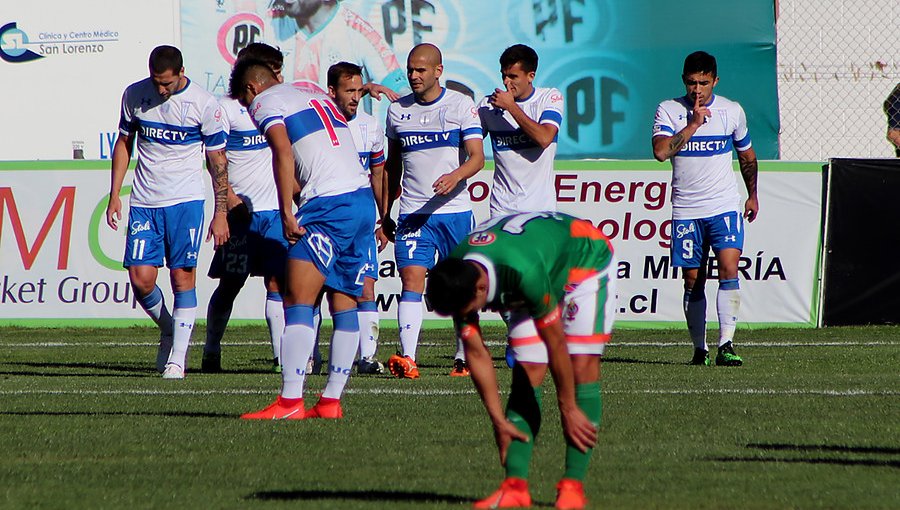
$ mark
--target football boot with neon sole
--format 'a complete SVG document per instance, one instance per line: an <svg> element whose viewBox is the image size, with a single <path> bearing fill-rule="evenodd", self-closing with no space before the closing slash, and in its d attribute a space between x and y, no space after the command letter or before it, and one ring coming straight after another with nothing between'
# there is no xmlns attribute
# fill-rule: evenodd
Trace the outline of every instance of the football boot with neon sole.
<svg viewBox="0 0 900 510"><path fill-rule="evenodd" d="M306 414L304 408L303 399L285 399L280 396L278 396L275 402L271 404L262 410L241 415L241 419L271 420L288 419L293 420L304 419Z"/></svg>
<svg viewBox="0 0 900 510"><path fill-rule="evenodd" d="M689 364L699 366L710 366L711 362L708 351L700 348L695 348L693 356Z"/></svg>
<svg viewBox="0 0 900 510"><path fill-rule="evenodd" d="M466 361L458 358L455 359L453 368L449 375L453 377L466 377L470 375L469 369L468 369Z"/></svg>
<svg viewBox="0 0 900 510"><path fill-rule="evenodd" d="M562 479L557 485L557 497L555 505L555 509L566 510L577 510L585 508L587 504L587 499L585 496L582 482L574 479Z"/></svg>
<svg viewBox="0 0 900 510"><path fill-rule="evenodd" d="M528 485L525 479L509 477L504 480L499 489L486 498L478 501L474 503L473 507L477 509L520 508L530 507L532 502L528 489Z"/></svg>
<svg viewBox="0 0 900 510"><path fill-rule="evenodd" d="M741 357L735 353L732 342L727 342L727 343L719 347L715 362L717 366L741 366L743 362Z"/></svg>
<svg viewBox="0 0 900 510"><path fill-rule="evenodd" d="M391 374L398 378L417 379L420 375L416 362L410 356L402 356L399 354L395 354L388 360L388 368Z"/></svg>
<svg viewBox="0 0 900 510"><path fill-rule="evenodd" d="M309 410L306 413L305 417L308 419L313 418L336 419L343 418L342 408L339 399L320 397L319 401Z"/></svg>

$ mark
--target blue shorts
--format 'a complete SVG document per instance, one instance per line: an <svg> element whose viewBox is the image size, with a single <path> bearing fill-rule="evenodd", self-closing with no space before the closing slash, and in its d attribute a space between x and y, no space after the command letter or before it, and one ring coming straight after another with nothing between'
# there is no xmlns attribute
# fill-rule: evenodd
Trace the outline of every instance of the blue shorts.
<svg viewBox="0 0 900 510"><path fill-rule="evenodd" d="M673 220L672 229L672 239L670 251L673 267L698 268L702 265L702 260L710 248L717 254L723 249L732 248L742 251L744 238L742 215L737 212L728 212L713 217L693 220Z"/></svg>
<svg viewBox="0 0 900 510"><path fill-rule="evenodd" d="M288 254L289 258L311 261L326 278L325 287L357 297L362 294L363 274L368 258L369 243L373 236L375 214L371 188L365 187L352 192L334 196L316 197L305 203L297 213L298 224L307 230L299 241L290 246Z"/></svg>
<svg viewBox="0 0 900 510"><path fill-rule="evenodd" d="M373 233L371 237L368 248L368 254L367 261L363 273L363 278L370 278L376 280L378 279L378 257L377 259L378 252L377 241Z"/></svg>
<svg viewBox="0 0 900 510"><path fill-rule="evenodd" d="M172 269L197 267L199 249L205 233L203 229L204 219L203 200L198 200L159 208L150 208L135 206L130 207L123 266L127 267L143 265L161 267L165 258L167 267Z"/></svg>
<svg viewBox="0 0 900 510"><path fill-rule="evenodd" d="M238 207L229 212L228 217L230 236L228 242L217 250L213 257L208 274L212 278L238 278L243 279L249 276L283 277L288 245L283 236L283 230L279 212L270 210L250 213L245 207Z"/></svg>
<svg viewBox="0 0 900 510"><path fill-rule="evenodd" d="M399 268L410 266L423 266L427 269L431 269L436 262L435 257L440 260L447 256L475 227L474 216L470 210L465 212L441 214L416 214L400 215L398 219L395 241L395 258Z"/></svg>

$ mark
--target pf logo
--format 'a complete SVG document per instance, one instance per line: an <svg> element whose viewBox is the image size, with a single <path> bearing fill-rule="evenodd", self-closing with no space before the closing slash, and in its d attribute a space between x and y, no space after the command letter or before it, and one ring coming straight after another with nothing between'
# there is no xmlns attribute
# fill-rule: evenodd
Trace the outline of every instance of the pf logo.
<svg viewBox="0 0 900 510"><path fill-rule="evenodd" d="M468 243L473 246L478 246L489 245L495 241L496 237L493 233L489 232L480 232L472 235L469 239Z"/></svg>
<svg viewBox="0 0 900 510"><path fill-rule="evenodd" d="M252 43L262 41L264 33L264 21L257 14L244 12L238 13L226 20L218 30L217 39L217 47L224 60L233 65L240 50Z"/></svg>

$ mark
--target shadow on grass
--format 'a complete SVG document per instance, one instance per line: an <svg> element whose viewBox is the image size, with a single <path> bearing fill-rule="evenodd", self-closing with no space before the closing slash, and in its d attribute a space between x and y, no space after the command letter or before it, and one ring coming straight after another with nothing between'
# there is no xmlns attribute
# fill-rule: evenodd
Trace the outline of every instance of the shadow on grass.
<svg viewBox="0 0 900 510"><path fill-rule="evenodd" d="M885 467L900 469L900 459L863 459L832 457L808 457L790 458L768 457L716 457L708 460L719 462L742 462L826 464L849 466ZM749 449L772 451L801 452L813 452L817 453L828 452L851 454L888 455L895 456L900 455L900 448L875 446L871 447L862 447L842 445L809 445L782 443L750 443L745 446Z"/></svg>
<svg viewBox="0 0 900 510"><path fill-rule="evenodd" d="M765 457L717 457L708 459L715 462L731 462L780 463L826 464L849 466L891 467L890 468L900 469L900 460L853 459L837 458L787 458Z"/></svg>
<svg viewBox="0 0 900 510"><path fill-rule="evenodd" d="M61 363L57 362L6 362L7 365L40 369L33 371L16 370L0 371L0 375L6 375L27 376L38 375L46 377L142 377L151 376L158 377L158 373L153 365L149 363L132 364L99 362L94 363L80 362ZM188 370L192 375L197 374L209 375L224 374L234 375L243 374L273 374L272 368L242 368L240 369L225 369L214 372L203 372L199 370ZM98 372L66 372L75 369L93 370ZM53 370L53 372L40 371L42 370ZM117 373L103 373L104 371Z"/></svg>
<svg viewBox="0 0 900 510"><path fill-rule="evenodd" d="M298 490L294 491L262 491L251 494L244 499L272 501L277 500L281 501L300 500L336 500L343 499L361 501L405 502L424 502L471 503L472 499L458 496L428 492L371 490L350 491L331 490Z"/></svg>
<svg viewBox="0 0 900 510"><path fill-rule="evenodd" d="M179 417L200 418L238 418L237 414L207 412L185 412L181 411L163 412L141 412L119 411L0 411L0 416L143 416Z"/></svg>
<svg viewBox="0 0 900 510"><path fill-rule="evenodd" d="M877 454L900 455L900 448L886 447L874 446L876 447L859 447L840 445L804 445L773 443L774 444L760 443L751 443L746 445L746 448L766 450L797 451L816 451L869 454Z"/></svg>
<svg viewBox="0 0 900 510"><path fill-rule="evenodd" d="M603 363L612 363L635 364L665 365L689 365L686 363L675 362L669 361L636 359L610 356L605 356L601 359Z"/></svg>

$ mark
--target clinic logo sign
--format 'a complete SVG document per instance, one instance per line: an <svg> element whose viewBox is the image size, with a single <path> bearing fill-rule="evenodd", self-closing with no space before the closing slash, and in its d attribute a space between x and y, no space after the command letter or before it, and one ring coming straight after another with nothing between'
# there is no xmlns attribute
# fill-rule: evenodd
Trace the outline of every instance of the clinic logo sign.
<svg viewBox="0 0 900 510"><path fill-rule="evenodd" d="M43 58L43 56L28 49L26 46L30 44L28 36L25 32L17 28L17 22L10 22L0 27L0 59L7 62L14 63L23 63Z"/></svg>
<svg viewBox="0 0 900 510"><path fill-rule="evenodd" d="M6 62L19 63L33 61L47 56L56 55L69 56L91 54L102 54L110 43L119 42L119 31L101 28L85 30L51 31L41 31L36 34L32 33L31 39L26 32L18 28L16 22L11 22L0 27L0 58Z"/></svg>

